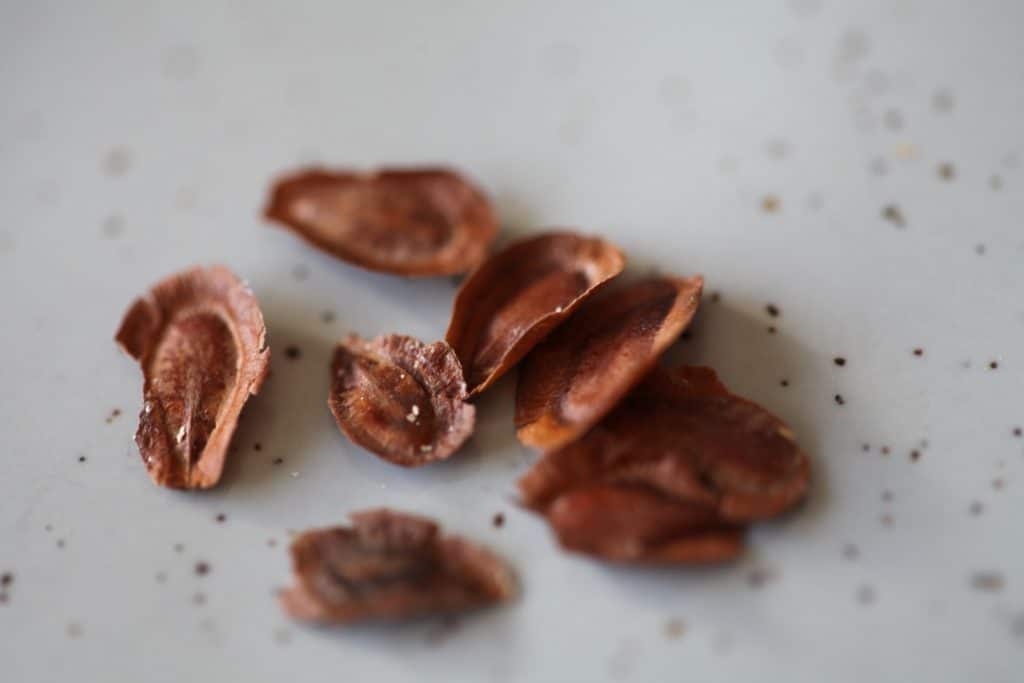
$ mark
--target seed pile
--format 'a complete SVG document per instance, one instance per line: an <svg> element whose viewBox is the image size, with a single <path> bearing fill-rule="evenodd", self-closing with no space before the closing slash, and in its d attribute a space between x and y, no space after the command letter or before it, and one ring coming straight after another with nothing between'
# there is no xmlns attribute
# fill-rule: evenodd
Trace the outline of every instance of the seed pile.
<svg viewBox="0 0 1024 683"><path fill-rule="evenodd" d="M700 306L703 277L658 276L618 287L627 259L616 246L600 238L562 230L527 237L487 257L499 220L486 195L462 175L443 169L384 170L370 174L312 169L293 173L274 184L265 214L317 247L357 267L407 276L471 274L459 286L445 340L428 343L396 333L368 341L352 334L335 347L328 404L341 431L355 443L392 464L415 468L454 456L472 434L477 410L470 401L519 364L514 423L519 440L543 454L518 484L523 505L546 518L563 548L613 562L686 565L727 561L741 553L745 525L786 512L806 495L811 465L786 424L756 404L729 393L709 367L659 368L661 354L684 333ZM142 366L144 402L136 438L144 464L155 484L176 488L206 488L218 484L239 413L267 376L270 355L263 318L252 291L225 267L193 268L166 278L130 306L115 339ZM441 536L434 521L379 508L352 515L353 526L306 531L290 544L295 585L281 594L282 609L299 620L340 623L464 610L501 602L515 594L515 582L505 562L483 548L461 538Z"/></svg>

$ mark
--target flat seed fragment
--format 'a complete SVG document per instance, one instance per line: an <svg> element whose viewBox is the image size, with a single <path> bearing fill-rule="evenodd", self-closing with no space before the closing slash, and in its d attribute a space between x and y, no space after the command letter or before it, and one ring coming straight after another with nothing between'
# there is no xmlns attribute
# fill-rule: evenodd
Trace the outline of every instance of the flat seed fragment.
<svg viewBox="0 0 1024 683"><path fill-rule="evenodd" d="M610 411L654 366L660 356L688 326L697 311L704 281L700 276L689 278L654 278L641 281L619 290L597 294L582 304L576 314L533 350L525 359L520 369L516 398L515 422L519 439L526 445L549 453L579 438Z"/></svg>
<svg viewBox="0 0 1024 683"><path fill-rule="evenodd" d="M810 466L807 457L794 442L792 429L758 405L729 393L710 368L683 367L672 370L655 369L615 410L578 441L543 457L518 483L526 505L544 511L565 491L601 483L643 486L682 503L710 506L725 523L744 523L779 515L802 499L808 486Z"/></svg>
<svg viewBox="0 0 1024 683"><path fill-rule="evenodd" d="M460 612L508 601L516 592L515 580L509 567L499 558L484 548L460 537L441 535L437 524L428 519L385 509L375 509L352 514L353 526L310 530L299 535L290 545L295 585L279 594L282 608L291 618L334 625L373 620L400 620L428 614Z"/></svg>
<svg viewBox="0 0 1024 683"><path fill-rule="evenodd" d="M144 375L143 404L135 439L148 472L156 484L179 489L210 488L218 483L227 452L241 410L249 396L257 393L268 371L270 355L263 318L253 292L224 266L190 269L163 279L128 309L115 337L117 343L140 364Z"/></svg>
<svg viewBox="0 0 1024 683"><path fill-rule="evenodd" d="M347 262L371 270L409 276L452 275L470 271L483 260L498 228L496 215L486 195L468 180L453 171L441 168L385 169L368 173L310 168L284 176L273 186L264 217L281 224L315 246Z"/></svg>
<svg viewBox="0 0 1024 683"><path fill-rule="evenodd" d="M366 341L353 334L336 347L332 367L332 382L328 403L340 429L349 439L385 460L404 467L415 467L448 458L470 437L475 424L475 407L466 402L467 393L461 364L450 346L444 341L427 344L408 336L393 334Z"/></svg>
<svg viewBox="0 0 1024 683"><path fill-rule="evenodd" d="M571 232L549 232L511 244L487 260L463 282L456 296L451 320L446 337L465 368L470 397L485 390L521 359L538 343L574 312L581 303L601 285L619 274L625 265L624 255L608 241Z"/></svg>

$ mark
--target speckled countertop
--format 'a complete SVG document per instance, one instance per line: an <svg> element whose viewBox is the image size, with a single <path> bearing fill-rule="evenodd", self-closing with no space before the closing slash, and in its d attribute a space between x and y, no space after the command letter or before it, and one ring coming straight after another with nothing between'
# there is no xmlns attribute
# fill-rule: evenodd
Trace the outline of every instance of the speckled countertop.
<svg viewBox="0 0 1024 683"><path fill-rule="evenodd" d="M6 3L0 23L0 387L4 453L0 484L0 679L6 681L356 680L537 681L1012 681L1024 670L1024 400L1024 67L1019 46L1024 4L1017 2L776 1L711 3L356 3L58 2ZM558 551L544 523L515 506L514 482L533 457L514 440L509 379L481 399L478 436L458 458L420 471L401 471L366 454L340 436L325 405L328 354L340 334L401 331L430 340L443 336L454 290L449 279L407 281L345 267L258 218L269 178L281 170L312 161L359 166L442 161L466 170L488 188L503 215L506 238L548 225L580 226L621 244L635 269L705 274L709 293L691 336L671 356L715 366L732 389L764 403L790 422L815 462L813 493L802 512L754 530L743 561L722 569L658 571L612 568ZM139 368L116 350L111 337L128 302L163 275L196 263L226 262L249 281L263 305L274 355L269 383L246 411L223 485L209 493L182 494L153 487L131 442L141 398ZM458 619L338 632L291 625L272 597L288 580L288 531L343 521L348 512L377 504L425 513L511 558L522 582L522 597L508 607Z"/></svg>

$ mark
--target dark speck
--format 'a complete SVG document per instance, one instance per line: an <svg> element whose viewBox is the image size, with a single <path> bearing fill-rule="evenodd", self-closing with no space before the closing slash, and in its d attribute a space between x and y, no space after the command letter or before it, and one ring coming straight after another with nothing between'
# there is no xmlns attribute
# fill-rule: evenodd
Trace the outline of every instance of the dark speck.
<svg viewBox="0 0 1024 683"><path fill-rule="evenodd" d="M769 334L776 334L777 330L775 326L768 326L767 330Z"/></svg>
<svg viewBox="0 0 1024 683"><path fill-rule="evenodd" d="M290 345L285 348L285 355L288 359L293 360L298 360L301 356L301 350L296 345Z"/></svg>
<svg viewBox="0 0 1024 683"><path fill-rule="evenodd" d="M676 618L666 621L663 628L666 639L679 639L685 632L685 624L683 620Z"/></svg>
<svg viewBox="0 0 1024 683"><path fill-rule="evenodd" d="M861 448L863 452L869 452L870 450L870 444L866 443L864 443Z"/></svg>
<svg viewBox="0 0 1024 683"><path fill-rule="evenodd" d="M979 571L972 574L970 580L970 586L976 590L990 592L997 592L1002 590L1005 585L1005 579L1001 573L989 571Z"/></svg>
<svg viewBox="0 0 1024 683"><path fill-rule="evenodd" d="M882 211L882 217L890 222L895 226L899 228L905 227L906 223L905 217L899 207L895 205L886 205Z"/></svg>
<svg viewBox="0 0 1024 683"><path fill-rule="evenodd" d="M868 584L863 584L857 588L856 597L857 602L863 605L867 605L872 604L876 601L877 595L874 587Z"/></svg>
<svg viewBox="0 0 1024 683"><path fill-rule="evenodd" d="M292 270L292 275L294 279L298 281L302 281L306 280L309 276L310 272L308 267L302 264L300 264L295 266Z"/></svg>
<svg viewBox="0 0 1024 683"><path fill-rule="evenodd" d="M921 451L915 449L910 452L910 459L912 462L916 462L920 459L921 455Z"/></svg>
<svg viewBox="0 0 1024 683"><path fill-rule="evenodd" d="M777 574L773 569L762 567L751 569L747 576L747 582L750 587L754 589L760 589L770 582L777 578Z"/></svg>
<svg viewBox="0 0 1024 683"><path fill-rule="evenodd" d="M970 505L968 509L970 516L980 516L984 511L984 505L979 501L973 501Z"/></svg>
<svg viewBox="0 0 1024 683"><path fill-rule="evenodd" d="M882 501L886 503L892 502L894 498L892 491L888 490L884 490L881 496Z"/></svg>
<svg viewBox="0 0 1024 683"><path fill-rule="evenodd" d="M854 561L860 558L860 551L857 545L848 542L842 549L842 557L848 561Z"/></svg>
<svg viewBox="0 0 1024 683"><path fill-rule="evenodd" d="M893 518L890 514L886 514L881 516L880 520L882 525L886 527L892 526L893 522Z"/></svg>
<svg viewBox="0 0 1024 683"><path fill-rule="evenodd" d="M719 303L721 299L721 296L719 292L715 291L710 294L710 302L713 303Z"/></svg>
<svg viewBox="0 0 1024 683"><path fill-rule="evenodd" d="M326 324L330 324L334 322L336 318L336 314L332 311L324 311L321 315L322 322Z"/></svg>
<svg viewBox="0 0 1024 683"><path fill-rule="evenodd" d="M767 213L775 213L779 211L781 205L781 201L777 196L771 195L767 195L762 199L761 206L762 210Z"/></svg>
<svg viewBox="0 0 1024 683"><path fill-rule="evenodd" d="M56 541L56 545L58 549L62 549L64 548L66 544L64 539L59 539Z"/></svg>
<svg viewBox="0 0 1024 683"><path fill-rule="evenodd" d="M196 564L194 570L197 576L204 576L210 572L210 565L206 562L201 561Z"/></svg>
<svg viewBox="0 0 1024 683"><path fill-rule="evenodd" d="M253 445L253 449L256 451L260 451L262 450L262 446L261 442L255 442Z"/></svg>
<svg viewBox="0 0 1024 683"><path fill-rule="evenodd" d="M997 361L990 361L989 366L990 370L994 370L998 369L999 365Z"/></svg>
<svg viewBox="0 0 1024 683"><path fill-rule="evenodd" d="M216 515L215 520L217 523L223 523L227 520L226 514L222 513L220 513Z"/></svg>
<svg viewBox="0 0 1024 683"><path fill-rule="evenodd" d="M841 394L836 394L834 397L835 402L839 405L843 405L845 404L845 400Z"/></svg>
<svg viewBox="0 0 1024 683"><path fill-rule="evenodd" d="M890 454L890 448L887 446L883 446L881 449L881 453L886 456Z"/></svg>
<svg viewBox="0 0 1024 683"><path fill-rule="evenodd" d="M12 572L4 572L0 577L0 587L6 587L10 586L13 582L14 578Z"/></svg>
<svg viewBox="0 0 1024 683"><path fill-rule="evenodd" d="M82 455L81 454L78 458L78 462L82 463L86 462L87 459L86 456Z"/></svg>
<svg viewBox="0 0 1024 683"><path fill-rule="evenodd" d="M937 173L942 180L950 181L954 179L956 174L955 171L955 167L950 163L947 162L939 164Z"/></svg>
<svg viewBox="0 0 1024 683"><path fill-rule="evenodd" d="M267 546L272 548L277 546L277 542L275 539L272 538L267 540Z"/></svg>
<svg viewBox="0 0 1024 683"><path fill-rule="evenodd" d="M176 543L175 545L174 543L173 550L177 553L182 553L184 549L184 545L180 543Z"/></svg>
<svg viewBox="0 0 1024 683"><path fill-rule="evenodd" d="M921 348L915 348L913 351L913 355L917 357L922 357L924 354L924 350Z"/></svg>
<svg viewBox="0 0 1024 683"><path fill-rule="evenodd" d="M1013 436L1019 438L1023 435L1024 435L1024 429L1023 431L1021 427L1015 427L1012 431Z"/></svg>
<svg viewBox="0 0 1024 683"><path fill-rule="evenodd" d="M977 255L984 255L986 252L986 246L980 243L975 246L974 250Z"/></svg>
<svg viewBox="0 0 1024 683"><path fill-rule="evenodd" d="M780 381L780 385L783 387L788 387L790 383L789 382L787 379L783 379Z"/></svg>
<svg viewBox="0 0 1024 683"><path fill-rule="evenodd" d="M769 316L774 317L778 317L781 313L780 309L775 305L770 303L766 305L765 309Z"/></svg>
<svg viewBox="0 0 1024 683"><path fill-rule="evenodd" d="M883 116L883 122L888 129L896 131L901 130L904 126L904 121L902 113L899 110L891 109L885 112Z"/></svg>
<svg viewBox="0 0 1024 683"><path fill-rule="evenodd" d="M505 518L503 514L499 512L494 515L492 519L492 523L495 528L501 528L505 522Z"/></svg>
<svg viewBox="0 0 1024 683"><path fill-rule="evenodd" d="M106 419L106 423L108 424L112 423L115 419L121 415L121 410L115 407L111 412Z"/></svg>
<svg viewBox="0 0 1024 683"><path fill-rule="evenodd" d="M277 457L271 462L275 465L279 465L283 463L284 459L280 457Z"/></svg>
<svg viewBox="0 0 1024 683"><path fill-rule="evenodd" d="M834 359L834 364L841 367L846 365L846 359L842 357L837 357L835 358Z"/></svg>

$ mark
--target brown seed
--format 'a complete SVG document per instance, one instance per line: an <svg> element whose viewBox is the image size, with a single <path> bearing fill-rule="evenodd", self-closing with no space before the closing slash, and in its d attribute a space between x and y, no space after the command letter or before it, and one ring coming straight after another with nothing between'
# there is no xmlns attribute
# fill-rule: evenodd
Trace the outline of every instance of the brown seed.
<svg viewBox="0 0 1024 683"><path fill-rule="evenodd" d="M841 367L845 366L846 362L845 358L841 357L838 357L834 358L834 364Z"/></svg>
<svg viewBox="0 0 1024 683"><path fill-rule="evenodd" d="M227 450L243 406L250 395L257 393L266 375L270 356L262 314L250 289L223 265L206 268L196 268L168 277L132 305L117 332L116 341L130 355L139 361L144 377L144 405L135 439L148 472L155 483L172 488L192 489L214 487L221 475Z"/></svg>
<svg viewBox="0 0 1024 683"><path fill-rule="evenodd" d="M504 514L499 512L494 515L492 519L492 523L495 528L500 528L504 526L505 520Z"/></svg>
<svg viewBox="0 0 1024 683"><path fill-rule="evenodd" d="M882 216L894 225L900 228L905 227L906 223L905 217L899 207L895 205L886 205L882 211Z"/></svg>
<svg viewBox="0 0 1024 683"><path fill-rule="evenodd" d="M569 550L617 562L649 564L701 564L722 562L735 558L742 549L742 530L723 521L712 507L673 499L645 486L614 484L593 484L570 489L557 495L546 509L546 515L562 546Z"/></svg>
<svg viewBox="0 0 1024 683"><path fill-rule="evenodd" d="M467 393L462 368L451 346L442 341L427 345L411 337L400 335L383 336L368 342L354 335L337 345L332 366L332 386L327 400L339 427L352 441L390 462L407 467L414 467L445 459L457 450L471 435L475 424L475 407L466 402Z"/></svg>
<svg viewBox="0 0 1024 683"><path fill-rule="evenodd" d="M560 324L600 285L621 272L625 263L622 252L606 241L569 232L550 232L514 243L493 256L467 278L458 291L446 337L465 368L470 396L483 391L520 360L531 349Z"/></svg>
<svg viewBox="0 0 1024 683"><path fill-rule="evenodd" d="M265 213L266 218L282 224L313 245L347 262L372 270L410 276L448 275L467 272L480 263L497 233L497 218L486 195L468 180L452 171L438 168L384 170L371 173L310 169L298 171L279 180L274 186Z"/></svg>
<svg viewBox="0 0 1024 683"><path fill-rule="evenodd" d="M571 515L587 511L589 524L599 524L603 518L620 525L621 534L608 541L628 545L630 510L589 510L598 498L610 504L629 503L649 509L651 519L696 520L695 506L707 510L709 515L698 516L701 524L711 525L718 550L728 546L734 552L721 554L722 559L739 551L739 535L727 525L774 516L793 506L804 496L809 478L809 460L794 442L792 430L757 405L729 393L709 368L685 367L671 371L655 369L616 409L578 441L545 456L518 482L525 505L551 517L554 511L560 514L552 522L565 544ZM602 528L583 529L593 536L594 547L603 548ZM634 551L638 561L650 555L649 544ZM628 495L614 496L600 487L629 490ZM590 491L590 496L565 498L576 491ZM686 539L670 532L668 539L684 543ZM670 514L671 506L683 507ZM625 520L611 519L622 514Z"/></svg>
<svg viewBox="0 0 1024 683"><path fill-rule="evenodd" d="M665 349L675 341L693 318L700 301L703 280L700 276L691 278L660 278L645 280L606 295L599 294L587 300L573 317L530 353L520 368L516 398L515 423L519 440L526 445L545 451L555 450L578 438L604 417L649 372Z"/></svg>
<svg viewBox="0 0 1024 683"><path fill-rule="evenodd" d="M515 581L510 570L501 559L482 547L456 536L442 537L436 524L427 519L384 509L378 509L352 514L353 526L310 530L298 536L290 545L295 585L279 594L282 607L289 616L300 620L339 624L370 620L397 620L435 613L454 613L506 601L516 593Z"/></svg>

